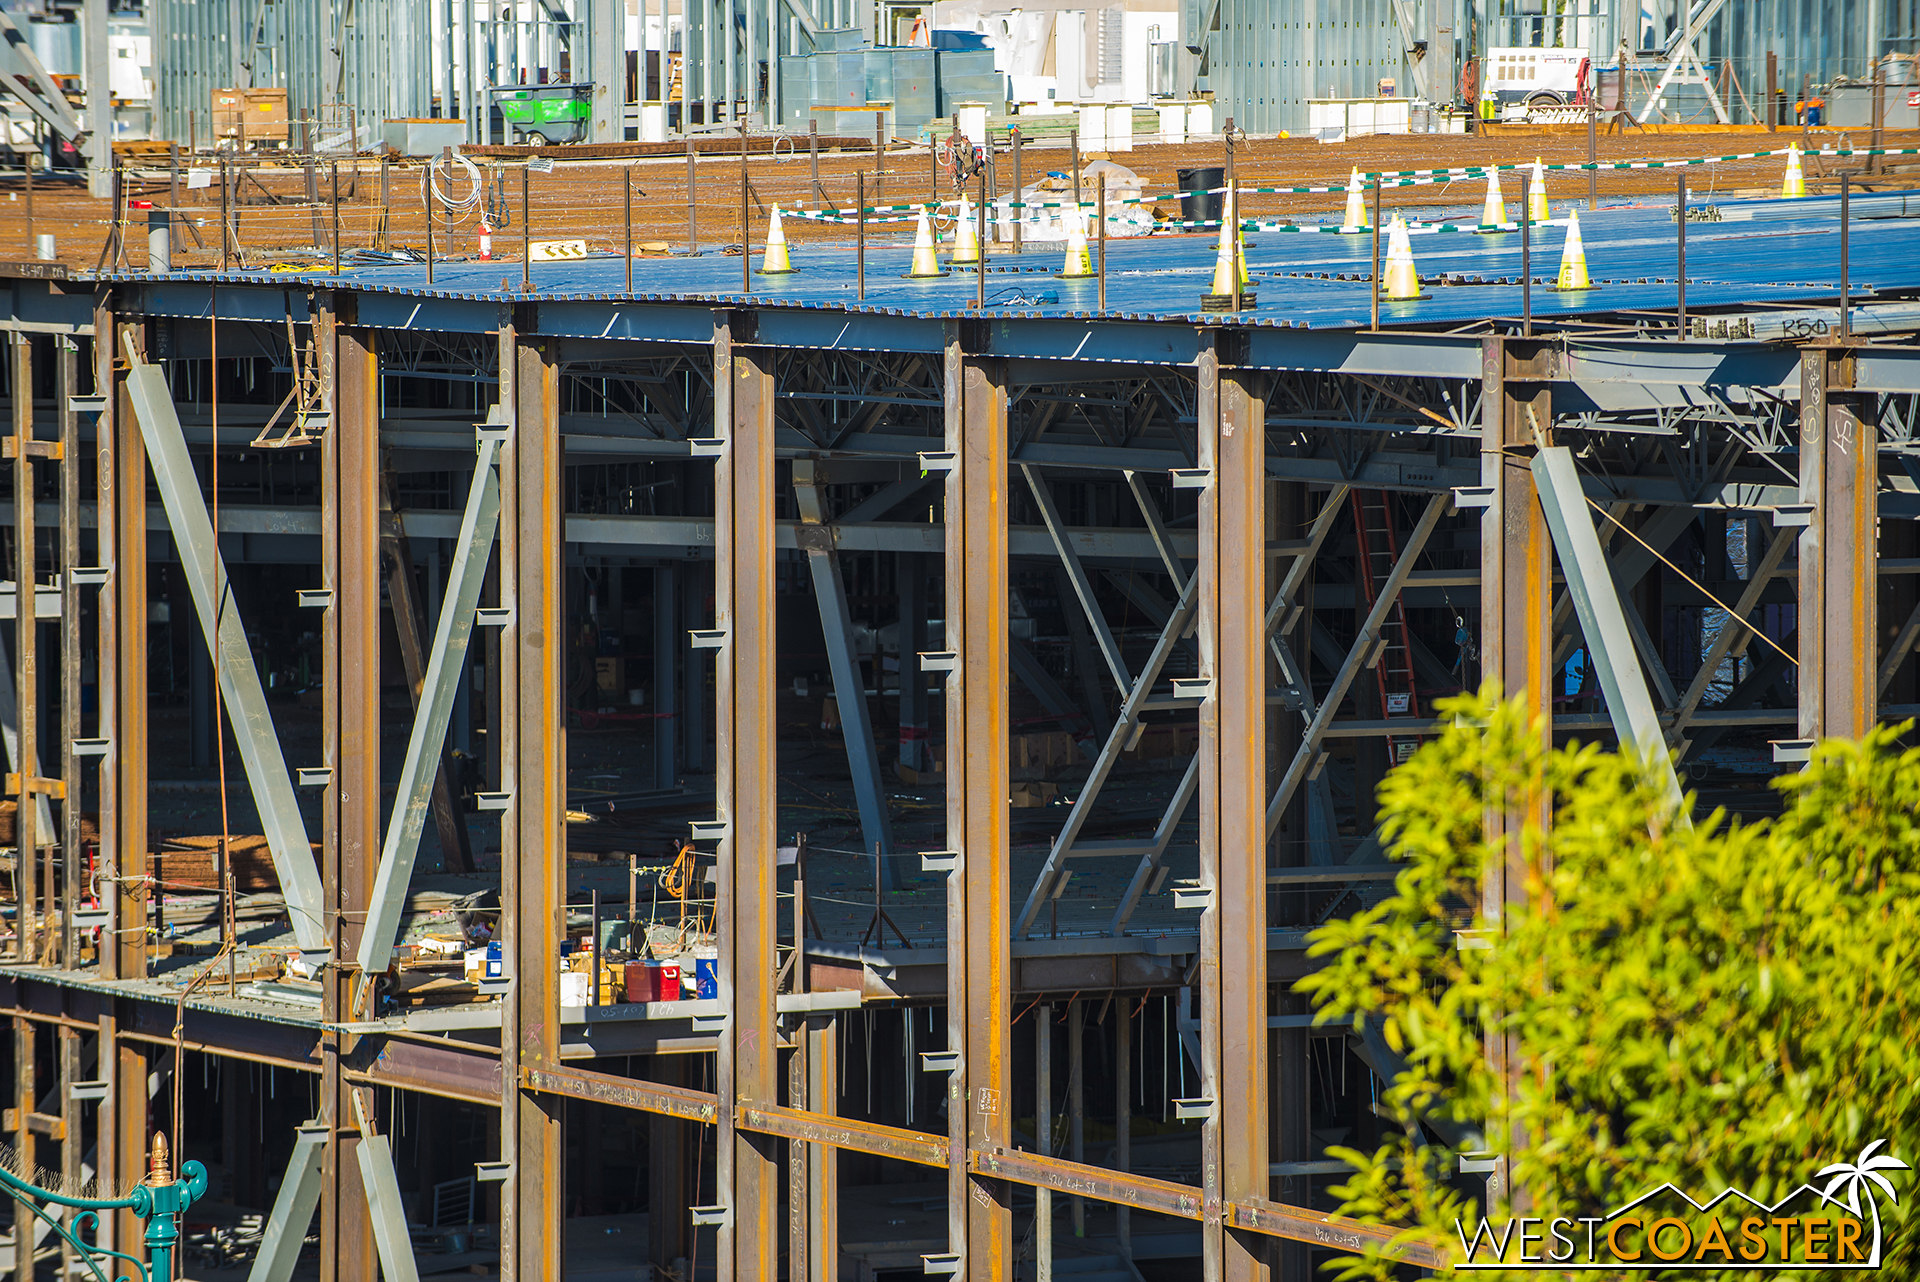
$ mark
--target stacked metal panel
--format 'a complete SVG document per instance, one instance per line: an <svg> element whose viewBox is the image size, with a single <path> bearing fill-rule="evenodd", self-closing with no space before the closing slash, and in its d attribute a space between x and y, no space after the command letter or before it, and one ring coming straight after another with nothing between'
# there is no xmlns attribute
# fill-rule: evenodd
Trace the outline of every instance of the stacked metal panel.
<svg viewBox="0 0 1920 1282"><path fill-rule="evenodd" d="M301 121L333 124L351 110L360 146L374 145L382 118L432 116L435 90L431 38L432 0L384 0L376 5L345 0L280 0L270 5L251 0L151 0L156 101L155 137L206 144L212 137L211 105L215 89L234 87L285 87L294 144L301 142Z"/></svg>

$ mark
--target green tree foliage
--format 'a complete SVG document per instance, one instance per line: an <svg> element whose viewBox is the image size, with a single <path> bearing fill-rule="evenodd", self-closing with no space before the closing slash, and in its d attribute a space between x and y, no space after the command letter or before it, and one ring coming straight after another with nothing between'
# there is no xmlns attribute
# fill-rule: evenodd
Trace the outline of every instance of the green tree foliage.
<svg viewBox="0 0 1920 1282"><path fill-rule="evenodd" d="M1403 1129L1375 1151L1330 1150L1356 1170L1334 1193L1352 1217L1405 1227L1409 1238L1457 1243L1455 1221L1478 1217L1483 1178L1455 1174L1454 1154L1437 1137L1513 1156L1512 1177L1538 1216L1597 1214L1665 1181L1705 1197L1730 1185L1771 1201L1881 1139L1882 1153L1920 1162L1920 750L1900 752L1895 730L1818 746L1809 770L1777 779L1786 811L1777 821L1740 824L1718 811L1691 827L1671 820L1636 759L1589 745L1550 750L1540 726L1489 688L1439 705L1455 722L1381 785L1385 840L1405 867L1389 900L1315 931L1310 950L1325 966L1299 983L1327 1022L1371 1021L1407 1066L1381 1100ZM1528 906L1508 911L1504 934L1491 948L1461 947L1460 931L1497 931L1481 906L1482 871L1492 857L1483 817L1493 812L1523 817L1508 860ZM1920 1276L1920 1227L1913 1175L1894 1173L1900 1202L1879 1196L1888 1252L1883 1277ZM1519 1069L1505 1082L1487 1067L1488 1039L1510 1036ZM1396 1276L1386 1261L1346 1259L1342 1278Z"/></svg>

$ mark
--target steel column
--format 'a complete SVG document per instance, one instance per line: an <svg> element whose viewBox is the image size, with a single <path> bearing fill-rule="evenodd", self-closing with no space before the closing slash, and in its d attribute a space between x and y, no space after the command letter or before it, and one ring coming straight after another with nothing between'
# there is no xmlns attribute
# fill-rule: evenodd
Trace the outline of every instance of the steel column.
<svg viewBox="0 0 1920 1282"><path fill-rule="evenodd" d="M512 797L501 825L502 893L513 980L503 1015L502 1060L502 1156L512 1167L503 1192L502 1274L516 1282L560 1282L562 1259L564 1141L561 1099L529 1089L528 1072L560 1067L558 953L564 933L565 859L566 664L562 516L564 490L558 417L559 369L556 342L520 334L517 319L503 318L500 334L500 404L511 407L509 441L501 472L501 600L514 610L501 644L502 786Z"/></svg>
<svg viewBox="0 0 1920 1282"><path fill-rule="evenodd" d="M1538 722L1544 743L1551 743L1550 661L1551 543L1530 461L1535 450L1551 444L1551 394L1545 380L1556 354L1546 345L1493 337L1483 341L1482 479L1493 491L1480 534L1482 676L1498 682L1503 699L1520 700L1526 712ZM1507 905L1524 903L1528 870L1519 833L1525 824L1545 825L1549 801L1544 795L1516 813L1489 808L1486 817L1489 844L1506 852L1504 860L1490 864L1483 875L1481 917L1489 923L1504 923ZM1488 1202L1495 1206L1511 1204L1514 1192L1508 1178L1508 1155L1500 1154L1488 1182ZM1488 1041L1487 1053L1496 1073L1517 1072L1516 1047L1510 1039Z"/></svg>
<svg viewBox="0 0 1920 1282"><path fill-rule="evenodd" d="M839 1149L823 1143L804 1144L808 1172L807 1199L804 1209L806 1225L806 1266L808 1282L839 1282L839 1182L838 1177ZM808 1016L800 1034L805 1040L807 1106L814 1115L830 1117L837 1115L840 1075L837 1016Z"/></svg>
<svg viewBox="0 0 1920 1282"><path fill-rule="evenodd" d="M1035 1051L1036 1073L1035 1136L1036 1152L1047 1158L1054 1157L1052 1093L1052 1006L1042 1003L1035 1008ZM1051 1189L1038 1186L1035 1190L1034 1250L1036 1282L1052 1282L1054 1220Z"/></svg>
<svg viewBox="0 0 1920 1282"><path fill-rule="evenodd" d="M696 1128L670 1114L654 1113L646 1118L648 1154L649 1257L658 1274L688 1256L692 1228L688 1213L688 1133ZM655 1082L668 1087L684 1087L693 1056L658 1055L651 1057L653 1069L649 1076Z"/></svg>
<svg viewBox="0 0 1920 1282"><path fill-rule="evenodd" d="M1877 682L1877 435L1868 399L1852 392L1852 355L1846 347L1806 348L1801 356L1801 501L1814 507L1799 545L1799 738L1861 737L1876 723Z"/></svg>
<svg viewBox="0 0 1920 1282"><path fill-rule="evenodd" d="M322 1019L333 1027L354 1020L362 1005L361 984L371 979L351 967L361 940L377 862L381 816L379 645L381 614L378 489L378 361L372 332L338 324L331 295L325 295L315 316L314 331L331 423L322 441L322 582L333 594L322 621L323 707L323 763L332 770L322 803L323 918L316 933L334 939L334 962L322 974ZM353 1086L341 1076L355 1038L334 1028L322 1037L320 1119L327 1129L321 1181L320 1268L321 1282L346 1282L372 1276L377 1266L364 1188L355 1174L360 1131ZM230 613L222 574L221 667L232 662L226 650L245 641ZM248 730L236 723L237 736L244 741Z"/></svg>
<svg viewBox="0 0 1920 1282"><path fill-rule="evenodd" d="M12 1146L18 1170L29 1173L37 1171L37 1140L29 1119L37 1110L36 1024L17 1014L12 1020L13 1086L14 1107L9 1109L14 1121ZM39 1223L33 1214L34 1204L25 1198L15 1198L13 1211L12 1276L16 1282L32 1282L35 1272L32 1266L34 1235L31 1228ZM29 900L24 892L22 899L23 912Z"/></svg>
<svg viewBox="0 0 1920 1282"><path fill-rule="evenodd" d="M40 788L38 631L36 502L33 438L34 364L33 337L23 331L12 334L12 439L15 524L15 601L14 676L16 687L11 765L14 776L6 791L16 796L16 956L29 965L41 961L50 942L46 934L52 922L39 920L42 847L52 844L51 814Z"/></svg>
<svg viewBox="0 0 1920 1282"><path fill-rule="evenodd" d="M964 1256L964 1276L981 1281L1011 1277L1013 1250L1011 1191L1005 1181L969 1173L966 1150L995 1151L1010 1147L1010 990L1012 978L1008 889L1008 756L1007 395L1003 362L964 355L958 322L948 327L944 375L946 448L957 461L948 475L945 502L945 625L948 647L959 655L946 694L948 842L959 855L959 868L948 877L948 1046L962 1054L949 1083L949 1250Z"/></svg>
<svg viewBox="0 0 1920 1282"><path fill-rule="evenodd" d="M1266 703L1265 400L1256 373L1222 369L1216 334L1202 334L1199 362L1198 457L1209 476L1199 504L1198 628L1201 653L1200 676L1209 683L1200 711L1199 885L1213 893L1199 923L1203 1092L1214 1102L1202 1130L1204 1207L1203 1266L1209 1282L1237 1282L1267 1277L1266 1248L1257 1236L1226 1225L1226 1202L1267 1196L1266 1078Z"/></svg>
<svg viewBox="0 0 1920 1282"><path fill-rule="evenodd" d="M146 977L148 835L147 782L147 593L146 456L125 384L116 366L116 345L126 343L125 356L130 359L140 331L119 328L105 298L96 304L95 386L109 398L96 435L99 536L103 558L111 556L111 582L100 595L98 675L101 736L110 742L101 766L101 843L115 876L110 927L103 935L102 971L109 980ZM102 1160L102 1173L116 1170ZM144 1094L139 1109L144 1123Z"/></svg>
<svg viewBox="0 0 1920 1282"><path fill-rule="evenodd" d="M774 486L775 398L772 351L736 343L736 327L751 318L722 312L716 316L714 352L715 426L727 441L716 471L716 626L728 636L717 665L716 798L727 829L720 847L716 916L720 951L720 994L728 1019L718 1058L718 1097L730 1105L721 1112L716 1174L720 1200L730 1211L719 1232L718 1276L725 1282L772 1277L778 1266L778 1173L773 1139L734 1127L733 1103L777 1103L774 941L777 935L773 852L777 843L775 709Z"/></svg>
<svg viewBox="0 0 1920 1282"><path fill-rule="evenodd" d="M61 965L70 970L76 967L77 935L72 916L80 901L81 878L75 874L80 865L84 778L82 760L75 752L74 741L82 736L81 700L82 648L80 588L72 571L81 565L80 532L80 474L83 467L77 416L70 399L79 391L77 342L68 336L57 337L55 394L62 455L58 560L61 571L61 775L64 785L61 845L65 867L61 903L63 927L60 946Z"/></svg>

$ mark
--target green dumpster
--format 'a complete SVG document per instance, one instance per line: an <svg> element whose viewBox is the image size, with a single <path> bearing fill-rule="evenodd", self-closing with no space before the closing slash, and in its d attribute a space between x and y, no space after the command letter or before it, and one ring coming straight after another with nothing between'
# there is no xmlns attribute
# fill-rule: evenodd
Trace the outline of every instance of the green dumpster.
<svg viewBox="0 0 1920 1282"><path fill-rule="evenodd" d="M511 141L537 146L547 143L562 143L578 141L586 136L591 115L592 83L570 83L530 86L513 86L495 90L499 110Z"/></svg>

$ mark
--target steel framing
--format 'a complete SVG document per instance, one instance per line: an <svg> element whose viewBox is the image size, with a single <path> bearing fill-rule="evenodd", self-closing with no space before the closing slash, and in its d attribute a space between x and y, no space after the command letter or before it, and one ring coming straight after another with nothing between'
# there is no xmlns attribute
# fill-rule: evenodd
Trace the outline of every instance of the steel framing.
<svg viewBox="0 0 1920 1282"><path fill-rule="evenodd" d="M708 310L704 337L587 342L531 303L452 309L498 395L482 436L383 407L380 388L436 358L369 295L319 291L308 302L328 405L319 512L252 519L267 533L314 541L325 584L325 790L319 864L289 839L274 846L285 884L316 877L306 952L326 967L322 1017L269 1041L215 999L193 1004L180 1044L315 1072L322 1106L300 1139L257 1279L283 1277L299 1221L320 1210L323 1277L361 1277L396 1249L395 1191L376 1085L499 1107L504 1272L517 1279L559 1278L567 1100L651 1114L666 1210L685 1215L697 1194L672 1164L689 1128L715 1132L721 1277L833 1277L838 1153L865 1153L946 1172L949 1240L927 1265L981 1279L1013 1274L1016 1185L1197 1223L1208 1278L1296 1277L1307 1254L1269 1249L1272 1238L1328 1249L1390 1237L1286 1202L1274 1171L1300 1161L1298 1045L1272 896L1376 876L1370 846L1260 858L1338 739L1409 732L1343 710L1394 599L1477 612L1478 670L1532 703L1545 734L1613 730L1612 716L1553 710L1549 677L1576 645L1612 666L1607 701L1622 737L1688 750L1729 724L1792 726L1799 738L1858 733L1885 715L1880 693L1912 663L1913 622L1877 636L1879 581L1920 571L1913 558L1878 551L1920 511L1912 468L1920 347L1687 345L1656 383L1617 340L1376 334L1302 339L1320 364L1230 326L1161 334L1152 362L1037 357L983 323L942 320L936 359L888 366L903 413L828 432L791 402L877 376L862 353L802 349L777 311ZM921 962L946 1009L944 1136L841 1115L837 1026L802 958L790 992L777 990L774 575L791 548L830 572L849 550L944 556L946 951ZM52 336L12 315L14 440L29 440L36 361L51 360L62 460L55 564L65 572L57 661L70 693L86 648L99 670L97 725L65 703L60 779L75 798L94 772L114 929L92 967L67 946L21 952L0 978L19 1051L52 1024L71 1079L83 1036L98 1038L101 1178L125 1179L144 1154L149 1065L172 1041L172 1016L140 991L145 917L147 531L161 528L198 563L227 675L224 590L187 452L208 437L144 353L178 286L100 291ZM682 660L713 665L721 1031L645 1043L714 1060L710 1090L663 1066L643 1081L570 1048L552 959L565 932L565 582L573 560L601 549L658 549L678 628L720 637ZM497 547L499 793L508 973L500 1046L428 1042L368 1006L407 877L381 840L377 723L382 449L399 445L464 461L465 515L401 513L409 534L459 541L408 751L407 821L417 839L489 546ZM1197 914L1159 988L1195 987L1203 1179L1190 1185L1016 1148L1012 1129L1015 997L1066 1001L1028 962L1089 955L1029 934L1074 856L1138 861L1102 947L1125 953L1131 912L1163 866L1174 828L1197 802ZM1016 563L1063 571L1122 706L1041 875L1015 913L1008 811L1010 679L1022 666L1008 626L1009 573ZM1681 692L1660 668L1659 621L1633 595L1688 514L1719 508L1769 527L1730 613L1740 621L1797 584L1801 675L1792 707L1702 706L1712 673L1747 650L1757 621L1723 628ZM1076 836L1105 776L1145 714L1198 718L1198 751L1171 803L1140 835L1106 843ZM713 518L620 520L566 509L565 470L608 456L712 470ZM1347 485L1395 491L1411 523L1399 559L1349 636L1320 635L1344 583L1315 569L1348 558L1338 524ZM616 438L573 407L577 380L613 373L650 383L639 432ZM1165 578L1171 593L1128 587L1158 633L1133 662L1098 602L1122 572ZM801 521L776 521L783 483L823 487L827 455L868 466L875 497L834 514L824 493L796 493ZM1095 482L1140 513L1140 525L1110 532L1065 524L1060 487ZM1191 533L1165 520L1148 479L1173 468L1200 487ZM1526 885L1517 841L1483 892L1495 917ZM97 637L79 634L84 546L98 538ZM1436 532L1467 535L1480 505L1478 552L1452 567L1435 562ZM713 561L715 619L698 618L692 546ZM924 490L941 519L909 526L877 520ZM20 761L42 750L21 662ZM902 628L903 727L922 662ZM219 294L220 313L245 318L264 305L239 287ZM1168 693L1166 664L1191 646L1199 671ZM1674 413L1681 387L1710 389L1713 413ZM1406 404L1428 404L1453 426L1421 433ZM211 351L171 324L176 360ZM268 810L278 785L249 761L257 799ZM77 807L64 805L54 832L75 843ZM662 687L700 690L667 662ZM1646 540L1615 537L1596 505ZM143 502L150 460L165 502ZM1556 610L1555 552L1571 586ZM75 400L85 367L99 402ZM1039 522L1015 523L1030 493Z"/></svg>

